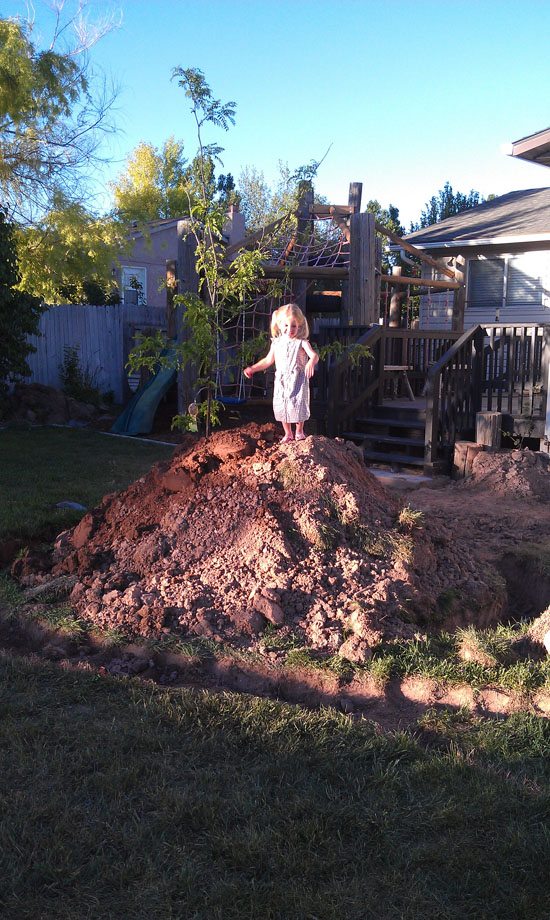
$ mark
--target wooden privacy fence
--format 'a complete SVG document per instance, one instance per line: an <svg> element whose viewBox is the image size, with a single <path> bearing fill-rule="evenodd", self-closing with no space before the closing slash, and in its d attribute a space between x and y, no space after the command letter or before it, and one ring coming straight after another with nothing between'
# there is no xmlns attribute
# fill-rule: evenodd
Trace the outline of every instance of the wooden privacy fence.
<svg viewBox="0 0 550 920"><path fill-rule="evenodd" d="M76 349L81 370L90 376L93 383L102 392L112 391L116 402L120 404L127 400L129 393L125 365L137 332L166 327L166 309L143 305L89 305L62 305L50 307L41 317L38 336L30 336L29 341L37 350L27 358L31 373L26 382L36 382L60 388L60 378L59 369L64 360L65 348L70 347Z"/></svg>

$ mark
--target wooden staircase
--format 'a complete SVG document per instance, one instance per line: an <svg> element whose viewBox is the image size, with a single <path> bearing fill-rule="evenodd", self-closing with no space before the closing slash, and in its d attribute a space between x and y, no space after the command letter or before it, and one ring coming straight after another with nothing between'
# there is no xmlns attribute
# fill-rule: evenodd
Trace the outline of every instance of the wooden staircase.
<svg viewBox="0 0 550 920"><path fill-rule="evenodd" d="M371 406L368 416L356 418L353 431L343 431L342 436L347 440L351 440L362 447L365 461L367 465L379 464L397 469L408 468L424 469L426 409L409 405L393 405Z"/></svg>

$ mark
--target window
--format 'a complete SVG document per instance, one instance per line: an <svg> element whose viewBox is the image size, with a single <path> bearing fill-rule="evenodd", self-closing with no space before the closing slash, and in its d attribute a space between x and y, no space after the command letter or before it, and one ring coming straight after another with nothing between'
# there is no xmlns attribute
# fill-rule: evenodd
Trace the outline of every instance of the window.
<svg viewBox="0 0 550 920"><path fill-rule="evenodd" d="M539 265L533 257L522 256L511 258L508 263L506 294L506 305L525 304L541 304L543 292Z"/></svg>
<svg viewBox="0 0 550 920"><path fill-rule="evenodd" d="M468 299L471 306L485 306L498 308L502 305L505 268L505 259L488 259L486 260L471 260L469 264L469 295Z"/></svg>
<svg viewBox="0 0 550 920"><path fill-rule="evenodd" d="M147 271L145 267L137 266L121 266L121 281L123 300L124 304L145 304L147 291Z"/></svg>
<svg viewBox="0 0 550 920"><path fill-rule="evenodd" d="M503 306L542 305L543 301L542 266L543 253L529 253L516 256L509 255L497 258L470 260L468 268L468 303L470 307L484 307L498 309Z"/></svg>

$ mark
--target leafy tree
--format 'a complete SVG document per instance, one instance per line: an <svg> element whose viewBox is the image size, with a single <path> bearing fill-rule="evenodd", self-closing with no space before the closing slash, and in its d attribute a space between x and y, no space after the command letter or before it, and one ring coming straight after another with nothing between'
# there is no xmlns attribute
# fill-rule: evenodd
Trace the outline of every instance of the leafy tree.
<svg viewBox="0 0 550 920"><path fill-rule="evenodd" d="M180 368L190 363L197 373L196 391L206 396L202 401L202 414L206 421L206 437L210 435L210 428L217 409L214 399L215 379L218 366L218 347L225 337L224 323L242 312L245 295L254 287L261 272L261 262L265 255L259 247L249 251L240 251L232 261L230 271L223 263L222 233L226 218L225 201L216 194L218 187L214 181L213 164L218 161L223 150L218 144L206 144L203 139L203 129L206 124L225 130L235 121L235 103L216 100L201 71L193 68L185 69L178 67L173 73L189 102L196 125L198 152L192 163L192 176L187 184L188 208L191 215L190 226L196 245L196 266L200 281L199 293L189 292L175 297L173 302L184 306L184 323L188 331L185 341L172 351ZM161 333L142 341L129 357L132 370L143 365L152 369L159 364L173 363L173 358L163 357L161 353L167 343ZM188 425L189 417L175 419L176 424Z"/></svg>
<svg viewBox="0 0 550 920"><path fill-rule="evenodd" d="M26 358L34 349L27 340L27 336L37 333L40 316L44 309L38 299L16 289L19 279L17 266L16 249L12 225L8 222L4 211L0 208L0 407L7 393L9 379L27 376L30 372Z"/></svg>
<svg viewBox="0 0 550 920"><path fill-rule="evenodd" d="M84 182L93 166L99 164L99 148L105 133L113 129L108 117L116 93L108 90L104 81L98 84L88 58L88 50L109 27L105 25L94 31L83 30L82 10L86 3L80 3L74 18L61 22L61 2L51 45L42 51L33 44L33 23L11 18L0 18L0 190L10 218L26 225L51 208L55 196L61 192L68 201L81 200ZM75 41L70 45L64 44L73 26Z"/></svg>
<svg viewBox="0 0 550 920"><path fill-rule="evenodd" d="M411 223L410 233L439 222L449 217L472 208L495 196L491 195L486 199L477 191L472 190L467 194L453 191L451 184L447 181L442 189L427 202L425 208L422 212L418 223Z"/></svg>
<svg viewBox="0 0 550 920"><path fill-rule="evenodd" d="M226 210L234 198L234 181L231 174L221 175L216 180L214 163L211 157L207 157L203 165L196 156L189 164L184 155L184 142L171 136L164 143L161 149L155 148L151 143L141 142L127 158L125 169L110 186L114 196L115 213L120 220L127 223L135 221L144 231L151 220L189 216L201 197L201 183L204 178L207 196L212 199L217 195L221 206Z"/></svg>
<svg viewBox="0 0 550 920"><path fill-rule="evenodd" d="M376 221L397 236L403 236L405 231L400 222L398 208L390 204L388 209L384 209L377 200L369 200L365 209L368 212L374 214ZM396 264L399 260L389 251L390 239L382 234L378 233L382 241L382 272L388 274L391 264Z"/></svg>
<svg viewBox="0 0 550 920"><path fill-rule="evenodd" d="M111 187L113 193L116 213L122 221L135 221L142 226L155 219L189 215L188 176L187 160L184 156L184 143L171 136L164 143L160 150L149 143L142 142L131 152L127 158L125 171L121 172Z"/></svg>
<svg viewBox="0 0 550 920"><path fill-rule="evenodd" d="M83 205L68 201L58 192L53 201L53 208L34 226L16 229L15 237L17 243L20 277L19 289L30 291L47 303L103 303L114 295L112 270L126 242L124 228L108 217L99 218L87 210Z"/></svg>
<svg viewBox="0 0 550 920"><path fill-rule="evenodd" d="M259 171L255 167L247 166L242 170L238 180L237 191L240 201L240 207L245 217L246 229L249 233L259 230L278 218L290 213L296 208L302 181L310 181L314 176L318 165L315 161L306 166L300 167L292 173L288 165L279 160L278 164L279 174L274 190L267 184L263 171ZM326 197L315 194L315 203L326 203Z"/></svg>
<svg viewBox="0 0 550 920"><path fill-rule="evenodd" d="M273 196L270 188L266 181L263 171L256 169L256 167L247 165L241 170L237 187L240 198L240 209L245 218L246 233L252 233L267 225L274 217L272 202Z"/></svg>

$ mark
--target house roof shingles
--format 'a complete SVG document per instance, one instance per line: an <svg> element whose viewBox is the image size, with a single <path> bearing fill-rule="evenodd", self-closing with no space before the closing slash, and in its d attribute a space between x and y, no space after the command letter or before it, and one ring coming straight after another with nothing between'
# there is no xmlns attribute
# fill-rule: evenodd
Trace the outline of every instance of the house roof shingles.
<svg viewBox="0 0 550 920"><path fill-rule="evenodd" d="M547 235L550 239L550 187L515 191L503 195L406 236L407 241L419 246L426 245L447 244L466 240L482 242L502 237L541 236Z"/></svg>

